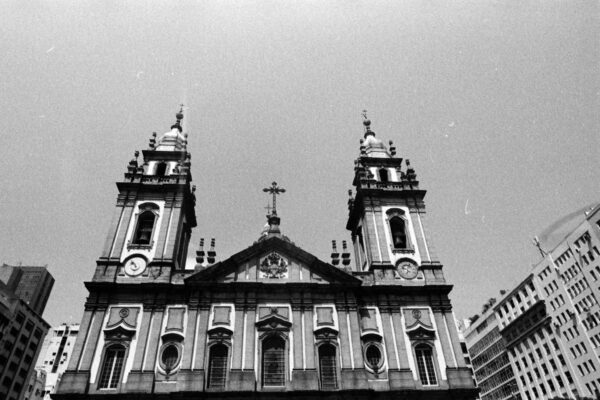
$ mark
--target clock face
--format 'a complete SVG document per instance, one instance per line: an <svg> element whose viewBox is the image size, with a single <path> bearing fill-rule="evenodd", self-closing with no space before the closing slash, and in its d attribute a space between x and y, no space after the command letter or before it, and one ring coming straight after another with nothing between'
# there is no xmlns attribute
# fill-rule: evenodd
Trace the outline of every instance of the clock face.
<svg viewBox="0 0 600 400"><path fill-rule="evenodd" d="M402 278L407 279L413 279L417 277L418 271L418 266L411 262L407 261L401 261L397 266L398 273L399 273Z"/></svg>
<svg viewBox="0 0 600 400"><path fill-rule="evenodd" d="M144 257L134 256L127 260L124 267L125 273L130 276L137 276L143 273L146 268L147 263Z"/></svg>

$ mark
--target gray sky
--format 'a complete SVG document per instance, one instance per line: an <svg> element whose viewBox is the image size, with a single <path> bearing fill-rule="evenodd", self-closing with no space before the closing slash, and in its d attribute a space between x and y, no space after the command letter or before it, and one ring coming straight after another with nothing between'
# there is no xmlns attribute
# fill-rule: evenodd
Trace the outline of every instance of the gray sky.
<svg viewBox="0 0 600 400"><path fill-rule="evenodd" d="M458 318L478 312L485 300L517 282L538 259L530 239L560 217L600 199L600 149L599 4L596 0L491 1L433 0L363 2L364 1L264 1L258 2L176 1L3 1L0 14L0 128L3 133L0 208L0 263L47 264L57 281L45 314L51 324L80 320L86 291L81 282L91 278L114 209L117 192L114 182L121 179L134 150L146 148L152 131L165 132L173 122L178 103L188 105L186 120L198 200L196 210L199 224L193 235L192 257L200 237L216 237L219 260L251 245L262 229L267 199L261 189L275 180L288 190L277 202L283 230L296 244L328 262L331 239L346 240L347 197L362 132L360 112L366 107L378 138L395 140L399 156L410 159L427 194L429 229L448 278L455 286L451 296Z"/></svg>

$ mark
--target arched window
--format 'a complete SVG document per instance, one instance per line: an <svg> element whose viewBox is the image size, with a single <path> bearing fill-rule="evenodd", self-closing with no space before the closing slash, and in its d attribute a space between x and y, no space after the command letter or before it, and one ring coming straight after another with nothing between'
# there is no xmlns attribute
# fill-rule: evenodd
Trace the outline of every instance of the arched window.
<svg viewBox="0 0 600 400"><path fill-rule="evenodd" d="M155 175L159 176L163 176L166 175L167 168L167 164L163 162L161 162L157 164L156 168Z"/></svg>
<svg viewBox="0 0 600 400"><path fill-rule="evenodd" d="M318 347L319 367L321 386L322 389L338 389L337 378L336 351L335 346L328 344L324 344Z"/></svg>
<svg viewBox="0 0 600 400"><path fill-rule="evenodd" d="M379 168L379 173L380 181L384 183L389 182L389 177L388 172L386 168L381 168L380 170Z"/></svg>
<svg viewBox="0 0 600 400"><path fill-rule="evenodd" d="M285 386L285 341L281 338L277 336L270 336L263 341L262 346L262 384L266 387L278 387Z"/></svg>
<svg viewBox="0 0 600 400"><path fill-rule="evenodd" d="M432 385L437 385L437 381L433 359L432 348L428 345L424 344L420 344L415 347L415 355L417 360L417 364L419 376L422 384L431 386Z"/></svg>
<svg viewBox="0 0 600 400"><path fill-rule="evenodd" d="M223 344L218 344L211 346L209 356L208 383L208 388L225 388L225 386L227 371L228 347Z"/></svg>
<svg viewBox="0 0 600 400"><path fill-rule="evenodd" d="M139 214L136 228L133 241L133 244L149 245L150 244L156 216L154 212L148 210Z"/></svg>
<svg viewBox="0 0 600 400"><path fill-rule="evenodd" d="M407 248L406 223L404 219L398 216L393 216L389 221L392 237L392 241L394 248L398 248L403 249Z"/></svg>
<svg viewBox="0 0 600 400"><path fill-rule="evenodd" d="M100 389L112 389L117 388L123 368L126 349L121 345L111 345L106 349L100 375L99 386Z"/></svg>

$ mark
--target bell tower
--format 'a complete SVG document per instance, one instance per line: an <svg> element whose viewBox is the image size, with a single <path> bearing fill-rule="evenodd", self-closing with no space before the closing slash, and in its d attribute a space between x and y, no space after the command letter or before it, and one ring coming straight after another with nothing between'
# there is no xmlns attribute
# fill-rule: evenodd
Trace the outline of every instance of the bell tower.
<svg viewBox="0 0 600 400"><path fill-rule="evenodd" d="M355 173L353 184L356 192L354 198L350 190L348 227L354 246L357 271L392 270L395 276L404 279L411 280L422 276L421 266L439 264L432 253L431 243L427 236L425 226L425 190L420 189L416 174L409 161L396 156L396 150L391 140L388 147L375 135L365 111L363 115L364 137L360 142L360 155L355 161Z"/></svg>
<svg viewBox="0 0 600 400"><path fill-rule="evenodd" d="M190 185L192 178L190 170L191 156L187 149L187 134L182 134L182 124L183 114L181 109L176 115L176 121L168 132L159 137L154 132L150 140L148 149L142 151L142 161L139 160L139 152L135 151L135 156L129 163L123 180L117 182L118 194L115 211L101 255L97 262L97 268L94 281L111 279L125 279L151 275L155 278L168 270L184 270L192 228L196 226L195 205L195 188Z"/></svg>

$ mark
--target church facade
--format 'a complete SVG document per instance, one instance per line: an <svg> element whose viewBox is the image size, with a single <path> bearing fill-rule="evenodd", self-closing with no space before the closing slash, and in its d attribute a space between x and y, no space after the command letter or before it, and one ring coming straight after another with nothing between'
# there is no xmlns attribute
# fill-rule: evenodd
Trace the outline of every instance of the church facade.
<svg viewBox="0 0 600 400"><path fill-rule="evenodd" d="M350 193L347 227L353 244L355 265L350 267L350 253L334 251L329 264L295 245L280 229L280 220L274 207L260 237L251 246L216 264L213 250L198 249L196 269L184 269L192 229L196 226L194 189L190 172L191 158L181 126L181 112L171 130L160 137L153 136L141 162L133 158L123 180L117 183L119 192L112 222L92 279L85 283L89 295L69 365L53 398L58 400L104 398L164 399L243 398L332 398L475 399L477 395L470 369L465 364L448 294L451 290L428 237L423 191L409 162L397 157L391 141L389 148L370 130L370 121L364 119L365 132L355 164L354 193ZM275 183L267 190L275 196L280 189Z"/></svg>

